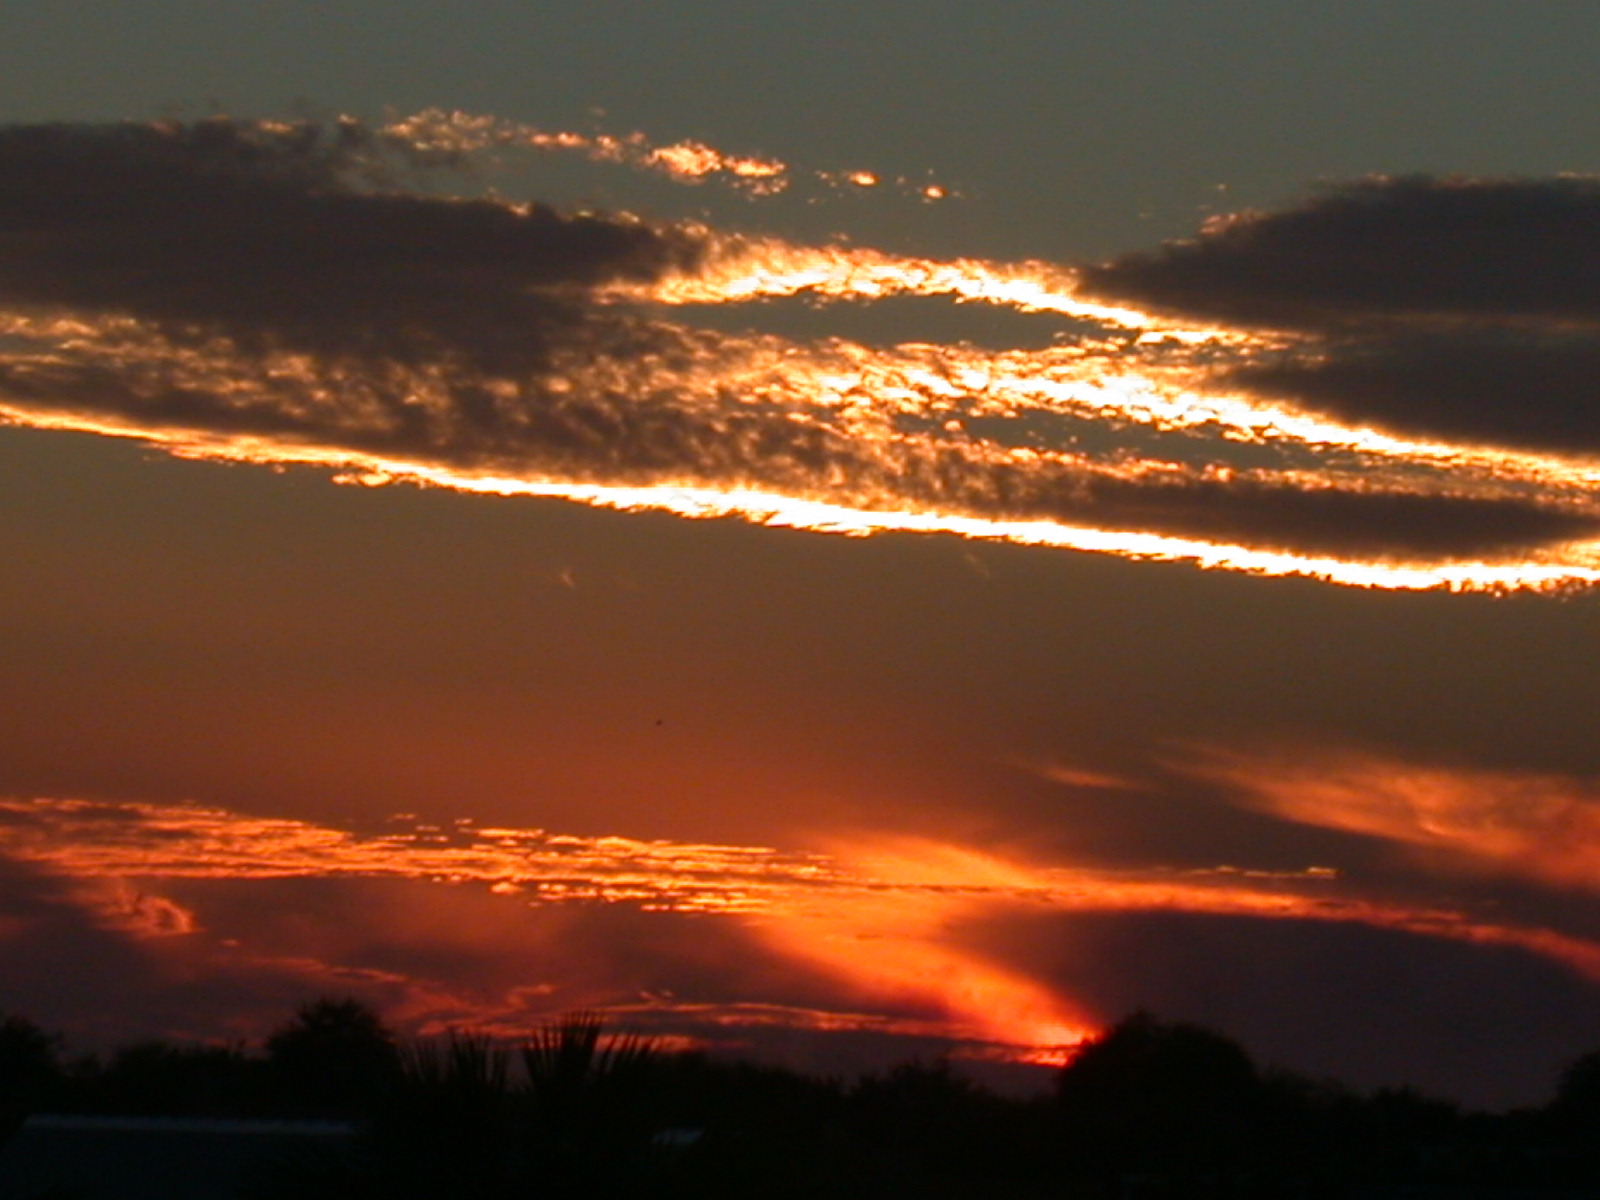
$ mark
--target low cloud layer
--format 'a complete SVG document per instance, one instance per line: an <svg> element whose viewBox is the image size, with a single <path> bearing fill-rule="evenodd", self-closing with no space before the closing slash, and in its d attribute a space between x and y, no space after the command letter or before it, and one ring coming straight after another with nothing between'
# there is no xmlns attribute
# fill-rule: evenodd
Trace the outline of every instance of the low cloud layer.
<svg viewBox="0 0 1600 1200"><path fill-rule="evenodd" d="M1057 977L1056 955L1020 958L1006 944L1041 921L1069 931L1074 920L1146 919L1336 925L1533 956L1587 981L1600 982L1600 945L1582 932L1508 917L1489 903L1422 901L1318 867L1298 871L1131 869L1028 863L929 839L840 833L821 851L564 835L540 830L398 820L364 831L193 805L46 800L0 801L0 861L32 900L6 903L0 950L8 962L53 927L114 946L155 1006L178 1004L173 976L241 993L255 973L267 998L299 988L358 988L418 1030L465 1022L513 1031L577 1003L605 1006L654 1028L715 1041L751 1028L850 1031L941 1041L966 1052L1045 1061L1114 1013L1093 998L1116 993L1124 974L1111 965L1079 964L1080 979ZM1357 804L1356 784L1335 773L1320 791L1254 763L1216 759L1200 769L1246 798L1293 797L1270 805L1274 815L1423 843L1386 795ZM1489 837L1491 856L1531 851L1530 830L1556 811L1513 818L1502 795L1479 796L1469 778L1433 806L1469 823L1488 806L1518 824L1510 839ZM1479 853L1477 834L1445 831L1430 841ZM1541 880L1567 884L1580 859L1567 854ZM328 916L308 928L303 914L313 909ZM19 974L22 993L41 986Z"/></svg>

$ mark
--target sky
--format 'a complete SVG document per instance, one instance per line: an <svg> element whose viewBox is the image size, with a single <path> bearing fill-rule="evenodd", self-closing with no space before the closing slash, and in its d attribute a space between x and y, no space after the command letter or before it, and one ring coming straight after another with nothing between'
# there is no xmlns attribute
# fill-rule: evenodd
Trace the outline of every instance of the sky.
<svg viewBox="0 0 1600 1200"><path fill-rule="evenodd" d="M141 1037L256 1038L309 997L359 995L407 1034L467 1027L511 1035L579 1006L674 1043L846 1073L931 1054L1036 1083L1070 1044L1137 1008L1222 1028L1267 1062L1368 1087L1405 1084L1489 1107L1542 1102L1565 1062L1600 1045L1600 759L1593 736L1600 557L1600 434L1589 412L1600 343L1600 191L1592 135L1600 30L1587 3L1064 3L648 4L92 3L0 3L0 783L0 1005L100 1046Z"/></svg>

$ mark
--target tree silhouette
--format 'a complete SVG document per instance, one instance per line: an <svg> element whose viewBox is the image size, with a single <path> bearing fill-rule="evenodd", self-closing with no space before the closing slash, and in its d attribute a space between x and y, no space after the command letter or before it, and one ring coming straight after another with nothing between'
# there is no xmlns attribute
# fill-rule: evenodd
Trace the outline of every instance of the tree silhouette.
<svg viewBox="0 0 1600 1200"><path fill-rule="evenodd" d="M27 1114L41 1104L49 1101L60 1091L64 1078L60 1057L63 1042L59 1035L49 1033L23 1016L9 1015L0 1021L0 1142L4 1141Z"/></svg>
<svg viewBox="0 0 1600 1200"><path fill-rule="evenodd" d="M270 1035L265 1044L268 1065L287 1102L324 1116L367 1116L401 1078L401 1060L395 1039L374 1011L355 999L338 1000L326 997L300 1007L293 1019Z"/></svg>
<svg viewBox="0 0 1600 1200"><path fill-rule="evenodd" d="M1592 1051L1572 1061L1560 1075L1554 1097L1541 1115L1545 1133L1559 1146L1568 1170L1585 1182L1600 1181L1600 1051Z"/></svg>
<svg viewBox="0 0 1600 1200"><path fill-rule="evenodd" d="M1600 1128L1600 1051L1594 1051L1581 1056L1568 1065L1560 1076L1555 1096L1550 1106L1550 1111L1568 1121Z"/></svg>
<svg viewBox="0 0 1600 1200"><path fill-rule="evenodd" d="M1146 1173L1192 1195L1204 1195L1251 1164L1263 1092L1257 1071L1247 1052L1233 1040L1197 1025L1161 1020L1139 1011L1081 1046L1058 1075L1057 1098L1082 1164L1101 1174Z"/></svg>

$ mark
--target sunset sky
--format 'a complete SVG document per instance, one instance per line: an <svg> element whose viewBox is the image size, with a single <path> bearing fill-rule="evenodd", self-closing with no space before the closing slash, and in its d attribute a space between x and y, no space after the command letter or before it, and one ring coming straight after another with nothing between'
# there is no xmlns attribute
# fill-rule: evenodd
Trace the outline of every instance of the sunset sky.
<svg viewBox="0 0 1600 1200"><path fill-rule="evenodd" d="M140 1037L255 1038L308 997L357 994L409 1034L466 1026L511 1034L578 1006L679 1041L840 1072L945 1052L975 1063L1058 1062L1062 1047L1138 1007L1224 1029L1266 1061L1367 1086L1406 1083L1486 1106L1541 1102L1563 1063L1600 1044L1600 426L1592 412L1600 364L1600 20L1579 0L1027 3L514 3L23 0L0 8L0 1004L97 1046Z"/></svg>

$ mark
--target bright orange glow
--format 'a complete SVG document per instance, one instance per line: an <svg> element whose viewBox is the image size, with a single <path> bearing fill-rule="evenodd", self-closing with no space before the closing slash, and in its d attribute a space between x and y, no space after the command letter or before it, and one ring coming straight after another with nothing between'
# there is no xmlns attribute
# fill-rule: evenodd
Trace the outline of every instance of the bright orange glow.
<svg viewBox="0 0 1600 1200"><path fill-rule="evenodd" d="M843 247L804 247L772 239L722 238L709 261L692 274L672 276L654 285L617 289L618 296L667 304L718 304L807 293L826 298L867 300L900 294L949 297L964 301L1005 305L1026 312L1052 312L1140 330L1153 326L1153 318L1137 310L1094 303L1078 296L1074 273L1042 263L1008 265L966 260L911 259ZM1174 331L1207 340L1237 336L1219 330Z"/></svg>
<svg viewBox="0 0 1600 1200"><path fill-rule="evenodd" d="M811 489L769 490L703 476L638 485L475 470L339 446L369 422L368 381L345 366L332 370L302 355L276 355L259 364L236 360L225 343L204 349L167 344L125 317L101 320L11 317L0 333L72 346L76 354L136 378L146 371L170 385L217 396L219 406L282 405L323 428L321 439L254 436L142 423L135 408L125 417L8 404L0 415L21 424L141 438L183 456L337 467L348 481L372 484L402 480L488 494L550 496L621 509L658 508L690 517L737 515L758 523L858 535L898 530L1010 541L1271 575L1299 574L1350 585L1390 588L1508 589L1569 587L1600 582L1600 551L1592 542L1555 545L1508 560L1352 559L1169 534L1045 519L1008 519L951 507L950 498L887 492L872 478L907 478L904 465L930 456L966 461L979 488L984 472L998 468L1045 482L1050 476L1138 480L1153 473L1183 478L1183 469L1128 456L1096 461L1076 451L1007 446L973 438L951 412L1002 421L1043 418L1141 424L1165 432L1220 427L1230 439L1217 445L1282 445L1354 460L1303 487L1512 497L1535 489L1577 512L1597 508L1595 470L1589 463L1402 442L1183 389L1182 354L1137 349L1142 372L1101 349L992 354L967 347L904 347L882 352L841 342L813 351L769 339L722 339L679 368L652 365L652 375L608 381L594 364L563 364L571 390L670 386L688 411L717 412L726 394L764 396L784 407L788 428L797 417L849 437L858 465L872 468L856 483L825 473ZM1206 466L1186 477L1298 487L1296 473ZM418 374L409 383L417 402L448 413L453 379ZM942 423L914 436L888 427L902 415L912 419L939 416ZM54 359L13 359L14 378L55 371ZM1168 366L1141 360L1153 352L1165 355Z"/></svg>
<svg viewBox="0 0 1600 1200"><path fill-rule="evenodd" d="M204 914L159 894L182 881L355 878L408 880L422 886L477 887L505 901L534 905L621 904L649 911L718 915L741 926L771 953L835 980L856 1005L809 1015L740 1004L715 1018L731 1024L772 1021L944 1037L1000 1050L1014 1059L1049 1062L1094 1029L1097 1018L1054 989L992 958L975 940L982 921L1010 914L1171 912L1360 924L1460 942L1519 947L1600 981L1600 945L1550 929L1515 925L1445 907L1425 907L1350 894L1337 874L1322 867L1287 873L1239 870L1119 872L1028 864L932 840L876 836L833 839L827 853L799 853L772 848L570 836L457 821L443 826L395 819L386 830L358 833L287 819L253 817L204 806L50 800L0 801L0 852L59 875L99 923L140 938L180 939L205 928Z"/></svg>
<svg viewBox="0 0 1600 1200"><path fill-rule="evenodd" d="M493 148L521 147L536 150L574 152L597 162L612 163L653 171L684 183L696 183L715 176L756 195L773 194L788 186L789 167L775 159L727 154L700 141L687 140L657 147L640 132L620 136L544 130L487 116L433 109L393 122L382 133L420 153L468 155Z"/></svg>
<svg viewBox="0 0 1600 1200"><path fill-rule="evenodd" d="M1297 554L1174 536L1068 525L1050 521L1008 521L931 512L877 511L747 489L663 484L640 487L521 479L498 475L481 475L387 458L281 445L255 438L226 438L174 431L159 434L92 419L38 415L0 406L0 418L39 428L85 431L149 441L178 456L274 465L290 463L341 469L340 481L371 486L408 482L485 495L559 498L622 511L662 510L689 519L741 518L763 526L860 537L890 532L949 534L973 539L1108 554L1141 561L1176 562L1263 576L1301 576L1347 586L1397 590L1504 591L1561 589L1600 583L1600 546L1576 542L1519 562L1456 561L1428 562L1357 561L1324 555Z"/></svg>
<svg viewBox="0 0 1600 1200"><path fill-rule="evenodd" d="M756 923L767 946L825 970L859 994L890 1003L938 1012L959 1037L1030 1048L1029 1059L1052 1061L1093 1032L1092 1022L1038 983L988 961L980 953L947 943L949 929L1020 888L1025 890L1036 883L1026 872L989 856L947 845L910 840L853 846L837 856L856 885L801 894L789 908Z"/></svg>
<svg viewBox="0 0 1600 1200"><path fill-rule="evenodd" d="M390 122L381 131L388 140L420 155L463 157L520 150L572 153L597 163L612 164L663 176L683 184L697 184L716 179L752 197L778 196L802 180L829 190L884 189L881 175L869 170L799 170L773 157L727 153L699 140L685 140L658 146L640 131L620 135L547 130L486 115L430 109ZM940 184L911 185L903 178L893 182L894 191L926 202L950 198L952 190Z"/></svg>

